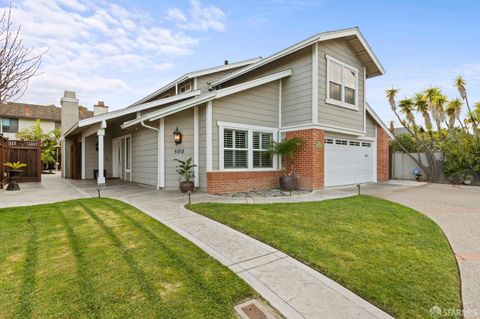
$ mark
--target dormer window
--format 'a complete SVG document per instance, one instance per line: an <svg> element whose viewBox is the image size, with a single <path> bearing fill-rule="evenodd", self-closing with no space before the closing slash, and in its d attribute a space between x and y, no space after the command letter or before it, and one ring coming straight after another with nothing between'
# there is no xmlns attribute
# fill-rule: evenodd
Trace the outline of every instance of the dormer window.
<svg viewBox="0 0 480 319"><path fill-rule="evenodd" d="M348 108L358 110L358 69L327 55L326 57L327 63L327 94L326 103Z"/></svg>
<svg viewBox="0 0 480 319"><path fill-rule="evenodd" d="M188 92L192 90L192 86L191 83L188 83L180 87L179 92L182 93Z"/></svg>

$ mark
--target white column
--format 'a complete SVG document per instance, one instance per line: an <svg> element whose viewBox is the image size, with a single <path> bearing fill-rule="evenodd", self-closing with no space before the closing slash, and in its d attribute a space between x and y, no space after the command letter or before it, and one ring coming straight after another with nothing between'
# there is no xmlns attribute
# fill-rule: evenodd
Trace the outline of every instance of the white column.
<svg viewBox="0 0 480 319"><path fill-rule="evenodd" d="M81 179L85 179L86 177L86 137L82 136L81 143Z"/></svg>
<svg viewBox="0 0 480 319"><path fill-rule="evenodd" d="M104 138L105 134L106 122L102 121L100 128L97 132L98 140L98 169L97 184L100 185L104 185L106 182L104 174Z"/></svg>
<svg viewBox="0 0 480 319"><path fill-rule="evenodd" d="M318 101L319 97L318 92L319 79L318 58L318 42L316 42L313 47L312 60L312 124L318 124Z"/></svg>
<svg viewBox="0 0 480 319"><path fill-rule="evenodd" d="M158 139L158 180L157 184L159 189L165 187L165 133L165 129L164 118L160 118L159 122Z"/></svg>
<svg viewBox="0 0 480 319"><path fill-rule="evenodd" d="M194 182L196 187L199 187L199 124L200 126L199 119L199 110L197 105L194 109L194 164L197 165L194 170L195 174L195 178Z"/></svg>
<svg viewBox="0 0 480 319"><path fill-rule="evenodd" d="M208 101L207 103L206 114L206 154L207 168L207 172L212 171L213 167L213 151L212 142L213 144L212 134L213 116L212 101Z"/></svg>

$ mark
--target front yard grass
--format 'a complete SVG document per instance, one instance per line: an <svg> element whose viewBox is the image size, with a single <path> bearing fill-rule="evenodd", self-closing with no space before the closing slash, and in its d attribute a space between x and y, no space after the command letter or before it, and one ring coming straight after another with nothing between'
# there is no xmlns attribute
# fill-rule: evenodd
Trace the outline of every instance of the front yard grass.
<svg viewBox="0 0 480 319"><path fill-rule="evenodd" d="M235 303L255 295L251 288L233 273L188 241L157 221L124 203L109 199L85 199L38 206L0 209L0 317L9 318L176 318L235 318L233 307Z"/></svg>
<svg viewBox="0 0 480 319"><path fill-rule="evenodd" d="M458 269L451 249L440 228L430 219L416 211L398 204L367 196L361 195L353 197L317 202L265 204L225 204L209 203L187 205L189 209L232 227L264 242L307 264L346 287L390 314L399 318L429 318L430 307L438 306L444 309L461 309L460 282Z"/></svg>

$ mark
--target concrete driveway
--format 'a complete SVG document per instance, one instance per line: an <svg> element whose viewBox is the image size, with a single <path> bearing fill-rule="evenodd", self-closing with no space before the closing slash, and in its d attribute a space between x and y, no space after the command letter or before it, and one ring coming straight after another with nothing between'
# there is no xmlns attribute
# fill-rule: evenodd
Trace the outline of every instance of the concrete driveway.
<svg viewBox="0 0 480 319"><path fill-rule="evenodd" d="M451 244L457 258L460 267L465 318L480 318L480 187L443 184L424 184L420 186L408 185L408 184L393 186L395 182L388 184L377 184L366 186L363 192L399 203L419 211L430 217L442 228Z"/></svg>

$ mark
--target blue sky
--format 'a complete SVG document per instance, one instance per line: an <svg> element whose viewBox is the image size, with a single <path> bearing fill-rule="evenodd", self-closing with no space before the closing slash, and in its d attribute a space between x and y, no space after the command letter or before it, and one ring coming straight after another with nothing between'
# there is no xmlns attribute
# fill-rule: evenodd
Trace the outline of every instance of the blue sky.
<svg viewBox="0 0 480 319"><path fill-rule="evenodd" d="M384 97L384 90L393 86L401 88L401 98L429 85L441 86L449 96L454 97L456 93L452 86L456 74L463 74L468 82L471 100L480 100L480 24L477 20L480 7L479 1L314 1L293 0L239 1L150 1L32 0L16 0L13 4L13 20L22 26L22 33L27 44L40 50L49 48L41 69L42 74L33 80L22 101L35 103L58 104L64 89L75 90L82 104L90 107L98 100L103 100L114 109L126 106L177 77L189 71L222 64L225 59L233 61L271 54L318 32L358 26L386 69L386 75L367 81L367 99L385 121L393 119Z"/></svg>

